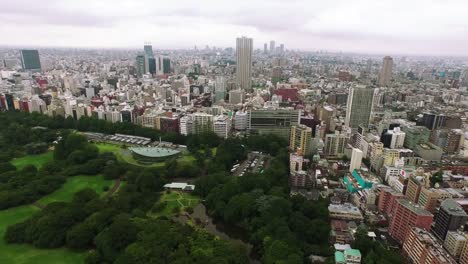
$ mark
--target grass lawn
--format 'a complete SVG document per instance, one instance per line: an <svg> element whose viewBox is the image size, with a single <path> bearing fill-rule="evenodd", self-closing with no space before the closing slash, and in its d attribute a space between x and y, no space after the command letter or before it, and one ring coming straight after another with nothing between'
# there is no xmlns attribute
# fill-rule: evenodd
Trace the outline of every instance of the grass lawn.
<svg viewBox="0 0 468 264"><path fill-rule="evenodd" d="M98 148L100 152L112 152L116 154L117 155L122 149L120 145L105 143L95 143L95 144Z"/></svg>
<svg viewBox="0 0 468 264"><path fill-rule="evenodd" d="M25 220L40 209L30 205L22 206L0 211L0 263L11 264L40 264L44 263L51 264L80 264L84 263L85 254L72 252L66 249L38 249L26 244L6 244L3 239L7 226Z"/></svg>
<svg viewBox="0 0 468 264"><path fill-rule="evenodd" d="M74 194L79 191L85 188L90 188L96 191L101 196L105 194L102 187L108 186L110 190L114 184L113 180L105 180L101 174L96 176L74 176L67 179L67 181L61 188L50 194L41 198L38 202L39 204L46 205L52 202L61 201L67 202L72 200Z"/></svg>
<svg viewBox="0 0 468 264"><path fill-rule="evenodd" d="M178 207L180 211L190 207L194 207L200 202L200 198L196 196L189 193L182 192L176 191L171 191L169 192L163 192L161 197L158 203L166 203L166 206L159 212L152 214L154 216L170 216L174 214L174 209Z"/></svg>
<svg viewBox="0 0 468 264"><path fill-rule="evenodd" d="M52 150L42 154L36 155L29 155L19 158L13 159L11 163L19 169L23 168L27 165L33 165L39 168L44 164L49 161L53 160L53 154Z"/></svg>

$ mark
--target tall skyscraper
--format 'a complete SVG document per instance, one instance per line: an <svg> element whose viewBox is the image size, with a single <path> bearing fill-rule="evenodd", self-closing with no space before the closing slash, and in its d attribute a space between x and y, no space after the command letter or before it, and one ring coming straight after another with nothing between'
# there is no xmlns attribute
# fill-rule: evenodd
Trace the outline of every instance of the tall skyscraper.
<svg viewBox="0 0 468 264"><path fill-rule="evenodd" d="M268 53L268 44L266 43L264 43L264 53Z"/></svg>
<svg viewBox="0 0 468 264"><path fill-rule="evenodd" d="M41 70L41 66L39 54L38 50L27 50L25 49L20 51L21 57L22 69L27 70L39 71Z"/></svg>
<svg viewBox="0 0 468 264"><path fill-rule="evenodd" d="M150 58L153 58L154 56L152 48L152 45L149 43L145 43L144 48L145 55Z"/></svg>
<svg viewBox="0 0 468 264"><path fill-rule="evenodd" d="M270 43L270 52L273 53L274 53L276 49L275 45L275 41L273 40L271 40Z"/></svg>
<svg viewBox="0 0 468 264"><path fill-rule="evenodd" d="M284 53L284 44L280 44L280 52L283 53Z"/></svg>
<svg viewBox="0 0 468 264"><path fill-rule="evenodd" d="M379 85L382 86L388 86L390 83L392 77L393 65L393 61L392 57L387 56L383 58L383 63L380 74L379 79Z"/></svg>
<svg viewBox="0 0 468 264"><path fill-rule="evenodd" d="M146 56L144 55L137 55L136 58L136 62L135 66L137 75L139 77L144 76L142 75L146 73Z"/></svg>
<svg viewBox="0 0 468 264"><path fill-rule="evenodd" d="M252 38L243 37L237 38L236 43L236 54L237 58L236 62L237 64L236 68L237 74L237 84L240 89L251 92L252 88L251 84L252 68L252 60L253 40Z"/></svg>
<svg viewBox="0 0 468 264"><path fill-rule="evenodd" d="M349 91L347 105L345 124L353 129L357 129L361 125L366 128L368 126L371 114L374 92L374 88L369 88L365 86L358 85L350 88Z"/></svg>

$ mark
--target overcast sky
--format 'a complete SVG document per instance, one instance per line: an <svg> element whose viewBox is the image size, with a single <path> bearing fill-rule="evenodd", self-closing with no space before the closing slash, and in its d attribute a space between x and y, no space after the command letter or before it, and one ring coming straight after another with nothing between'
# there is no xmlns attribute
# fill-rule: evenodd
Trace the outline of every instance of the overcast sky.
<svg viewBox="0 0 468 264"><path fill-rule="evenodd" d="M307 0L271 0L267 1L251 0L93 0L0 0L0 45L37 47L42 46L81 47L137 48L147 41L152 42L154 48L185 48L210 46L225 47L235 47L235 37L244 35L253 38L255 48L263 48L263 43L275 40L277 44L284 43L287 49L316 50L320 49L335 51L392 54L459 55L468 55L468 0L329 0L325 1Z"/></svg>

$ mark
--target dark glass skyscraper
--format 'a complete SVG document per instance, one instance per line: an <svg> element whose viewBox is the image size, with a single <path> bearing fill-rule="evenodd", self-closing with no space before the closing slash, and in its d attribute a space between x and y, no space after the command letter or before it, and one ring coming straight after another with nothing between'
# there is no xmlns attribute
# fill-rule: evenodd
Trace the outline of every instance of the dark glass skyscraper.
<svg viewBox="0 0 468 264"><path fill-rule="evenodd" d="M38 50L20 50L22 67L25 70L32 70L39 71L41 70L41 66L39 54Z"/></svg>

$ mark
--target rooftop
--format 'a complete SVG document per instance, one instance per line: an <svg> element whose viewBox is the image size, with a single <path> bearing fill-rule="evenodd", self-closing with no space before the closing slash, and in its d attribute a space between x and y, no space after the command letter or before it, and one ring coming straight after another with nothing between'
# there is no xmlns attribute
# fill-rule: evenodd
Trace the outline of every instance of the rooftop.
<svg viewBox="0 0 468 264"><path fill-rule="evenodd" d="M180 153L180 151L175 150L166 148L156 147L133 147L128 149L139 155L156 158L159 157L171 156Z"/></svg>
<svg viewBox="0 0 468 264"><path fill-rule="evenodd" d="M448 212L452 215L463 216L468 216L459 203L452 199L445 199L441 204L441 208Z"/></svg>
<svg viewBox="0 0 468 264"><path fill-rule="evenodd" d="M406 199L398 199L398 202L405 207L413 212L418 215L425 216L433 216L433 214L418 205L413 203Z"/></svg>

